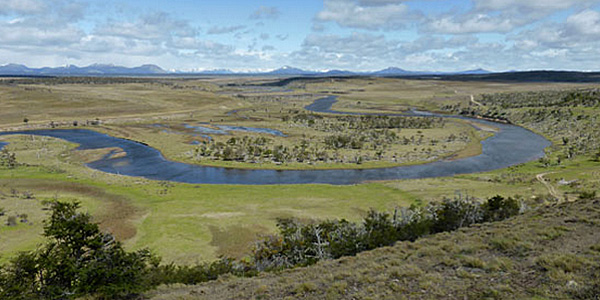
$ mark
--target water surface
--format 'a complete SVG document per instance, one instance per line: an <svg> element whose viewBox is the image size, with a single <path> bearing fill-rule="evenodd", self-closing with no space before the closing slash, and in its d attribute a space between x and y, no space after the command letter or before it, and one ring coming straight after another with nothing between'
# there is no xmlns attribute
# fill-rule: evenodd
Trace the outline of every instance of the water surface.
<svg viewBox="0 0 600 300"><path fill-rule="evenodd" d="M0 133L0 135L29 134L55 137L79 144L79 150L113 147L120 147L126 152L126 156L118 158L106 158L86 164L90 167L105 172L125 175L145 177L151 179L190 183L225 184L296 184L319 183L342 185L374 180L410 179L449 176L460 174L489 171L538 159L544 155L543 150L551 144L548 140L524 128L508 124L503 124L482 120L475 121L498 128L499 132L482 142L482 155L450 161L439 161L418 165L374 169L348 170L252 170L202 166L170 161L164 158L159 151L149 146L134 141L113 137L87 129L57 129L5 132ZM333 96L319 99L306 107L310 111L326 113L347 114L330 109L337 99ZM406 114L348 113L354 115L388 115L394 116ZM445 116L432 114L441 117Z"/></svg>

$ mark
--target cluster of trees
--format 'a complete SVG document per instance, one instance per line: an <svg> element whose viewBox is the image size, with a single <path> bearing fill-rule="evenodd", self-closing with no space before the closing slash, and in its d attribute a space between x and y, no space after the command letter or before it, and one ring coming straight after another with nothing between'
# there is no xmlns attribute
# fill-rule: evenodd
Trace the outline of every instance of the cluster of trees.
<svg viewBox="0 0 600 300"><path fill-rule="evenodd" d="M17 166L17 162L16 158L15 153L10 152L5 148L3 148L0 152L0 167L11 169L15 168Z"/></svg>
<svg viewBox="0 0 600 300"><path fill-rule="evenodd" d="M398 136L395 132L385 129L383 130L368 130L360 132L356 134L335 134L325 137L324 142L325 146L329 149L354 149L358 150L367 148L371 148L374 150L383 149L387 145L394 143L398 141Z"/></svg>
<svg viewBox="0 0 600 300"><path fill-rule="evenodd" d="M273 140L262 137L254 138L246 136L240 138L232 137L224 143L211 141L203 142L193 150L192 157L197 160L204 158L216 160L251 162L274 162L278 163L289 162L320 161L326 161L330 158L327 152L307 140L302 140L299 144L292 147L288 147L280 144L274 145Z"/></svg>
<svg viewBox="0 0 600 300"><path fill-rule="evenodd" d="M286 121L306 126L319 131L328 132L345 132L351 130L358 130L362 131L370 129L420 129L443 128L446 122L443 118L435 117L375 116L376 115L362 116L354 116L350 115L338 116L326 116L304 113L300 113L294 115Z"/></svg>
<svg viewBox="0 0 600 300"><path fill-rule="evenodd" d="M225 142L211 140L202 142L193 150L186 153L191 158L197 160L205 159L259 163L271 162L276 163L308 162L315 163L319 162L354 163L360 163L364 161L380 161L386 159L395 159L398 154L391 152L393 144L404 145L425 146L429 148L422 148L421 154L430 157L433 151L430 147L444 141L449 142L460 141L467 142L471 139L464 132L458 135L452 134L442 141L436 139L426 140L422 132L410 137L400 137L393 132L386 129L366 131L355 134L335 134L324 137L322 142L305 139L300 140L297 144L290 146L279 144L274 144L273 140L262 137L254 138L246 136L242 137L232 137ZM411 151L403 153L404 157L413 157L419 154L417 146ZM364 151L351 155L338 153L343 149Z"/></svg>
<svg viewBox="0 0 600 300"><path fill-rule="evenodd" d="M533 92L519 92L482 95L480 101L484 106L470 105L466 107L458 105L444 107L444 109L460 114L472 116L478 116L507 121L523 125L552 137L561 142L559 146L561 153L557 157L557 162L580 155L595 154L600 148L600 119L598 115L598 109L600 109L600 89L578 89L572 90Z"/></svg>
<svg viewBox="0 0 600 300"><path fill-rule="evenodd" d="M519 213L521 206L517 199L495 196L482 203L466 198L446 199L439 203L433 203L425 207L414 206L394 212L393 215L383 212L370 211L362 223L353 223L346 220L326 221L315 224L302 224L296 221L288 219L278 219L279 235L269 237L258 243L253 253L253 260L258 270L270 270L309 265L324 259L333 259L352 255L379 247L392 245L398 241L412 241L429 234L455 230L462 227L477 223L503 220Z"/></svg>
<svg viewBox="0 0 600 300"><path fill-rule="evenodd" d="M519 202L513 199L496 196L481 204L468 199L445 200L438 204L432 204L424 208L414 207L390 214L370 211L362 223L352 223L345 220L323 222L316 224L301 224L290 219L279 220L280 234L258 242L250 260L221 259L215 262L186 266L177 266L173 264L161 264L160 259L145 249L132 252L125 251L112 235L101 232L97 224L92 222L90 215L79 211L79 204L55 201L50 203L52 212L44 227L44 234L48 241L35 251L23 252L6 264L0 267L0 299L74 299L92 297L98 299L127 299L162 284L194 284L217 279L220 275L253 276L260 272L311 264L322 259L337 258L392 244L400 240L413 240L428 234L452 230L478 222L501 220L519 213Z"/></svg>
<svg viewBox="0 0 600 300"><path fill-rule="evenodd" d="M286 117L284 121L294 124L293 126L304 126L330 134L318 140L304 139L293 145L274 144L273 140L262 137L257 138L245 137L233 137L225 142L211 140L203 142L187 155L196 160L206 159L260 163L267 162L281 163L312 162L360 163L364 161L380 161L386 159L395 162L398 155L389 151L393 145L434 146L443 141L449 142L460 141L468 142L471 138L466 134L462 133L458 135L453 134L442 140L426 139L421 130L409 137L397 134L401 128L419 129L438 128L445 126L444 118L426 117L353 116L346 116L326 117L314 114L298 113ZM341 149L365 151L347 156L336 152ZM404 157L412 157L417 154L405 152ZM425 149L420 152L431 154L432 150ZM416 147L413 152L419 152Z"/></svg>

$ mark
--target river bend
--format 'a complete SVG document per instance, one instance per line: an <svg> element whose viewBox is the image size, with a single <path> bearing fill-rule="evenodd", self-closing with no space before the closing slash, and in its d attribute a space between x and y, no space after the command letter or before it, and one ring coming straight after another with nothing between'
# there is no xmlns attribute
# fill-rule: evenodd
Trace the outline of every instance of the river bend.
<svg viewBox="0 0 600 300"><path fill-rule="evenodd" d="M159 151L149 146L133 141L114 137L86 129L55 129L3 132L0 135L28 134L53 137L79 144L78 150L118 147L124 149L126 156L111 159L108 155L102 159L86 164L91 168L110 173L186 183L221 184L247 184L251 185L272 184L299 184L318 183L340 185L354 184L366 181L426 178L489 171L507 167L537 159L544 155L544 151L551 143L543 137L531 131L515 125L495 123L483 120L475 120L481 123L499 128L499 132L482 142L482 154L476 156L454 160L443 160L417 165L370 169L306 170L275 170L239 169L203 166L166 160ZM317 100L304 108L312 112L360 115L385 115L396 116L404 114L354 113L341 112L330 109L336 101L335 95ZM451 117L423 112L413 111L411 115L429 115ZM0 143L0 148L5 144Z"/></svg>

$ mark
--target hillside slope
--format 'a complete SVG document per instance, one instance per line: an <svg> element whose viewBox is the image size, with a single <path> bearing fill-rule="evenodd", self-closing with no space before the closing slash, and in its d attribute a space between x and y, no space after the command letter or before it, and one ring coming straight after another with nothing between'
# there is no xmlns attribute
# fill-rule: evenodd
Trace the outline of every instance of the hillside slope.
<svg viewBox="0 0 600 300"><path fill-rule="evenodd" d="M266 273L254 278L240 278L228 277L197 286L179 287L164 287L147 295L149 299L371 299L576 299L596 299L600 294L600 200L580 200L572 203L557 204L537 209L502 222L484 224L449 233L438 234L412 242L401 242L392 247L388 247L337 260L322 262L314 266L275 273Z"/></svg>

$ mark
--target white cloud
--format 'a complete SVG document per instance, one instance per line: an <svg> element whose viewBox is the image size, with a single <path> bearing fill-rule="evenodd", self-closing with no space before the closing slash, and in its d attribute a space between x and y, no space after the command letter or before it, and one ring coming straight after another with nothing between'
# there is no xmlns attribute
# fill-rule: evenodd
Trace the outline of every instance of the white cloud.
<svg viewBox="0 0 600 300"><path fill-rule="evenodd" d="M421 13L411 12L406 4L401 3L404 1L380 0L361 1L351 0L325 0L325 9L317 14L316 20L320 22L327 22L332 21L343 27L358 28L373 30L384 29L395 29L404 28L409 22L421 17Z"/></svg>
<svg viewBox="0 0 600 300"><path fill-rule="evenodd" d="M426 51L443 49L452 48L461 48L470 46L477 43L478 39L473 36L464 35L460 36L455 36L448 39L440 36L423 36L411 42L402 43L401 48L403 52L407 53L411 53L426 52Z"/></svg>
<svg viewBox="0 0 600 300"><path fill-rule="evenodd" d="M583 5L597 3L599 2L596 0L529 0L525 1L521 0L474 0L475 4L475 9L479 11L511 11L523 14L545 14L547 13L570 8L576 5Z"/></svg>
<svg viewBox="0 0 600 300"><path fill-rule="evenodd" d="M57 46L66 47L78 43L84 34L80 29L72 26L67 26L60 28L54 28L51 30L47 30L26 24L26 23L17 22L12 24L3 24L0 28L0 47L12 47L35 46Z"/></svg>
<svg viewBox="0 0 600 300"><path fill-rule="evenodd" d="M567 49L574 50L592 46L600 47L600 13L592 10L584 10L568 17L564 23L560 24L555 23L545 24L522 32L517 35L511 36L510 39L516 41L515 46L521 49L525 49L541 51L548 49Z"/></svg>
<svg viewBox="0 0 600 300"><path fill-rule="evenodd" d="M378 6L394 4L398 4L404 2L406 2L406 0L358 0L358 4L362 6Z"/></svg>
<svg viewBox="0 0 600 300"><path fill-rule="evenodd" d="M13 13L18 14L38 14L46 11L47 7L43 1L39 0L0 0L0 15L5 14L9 14Z"/></svg>
<svg viewBox="0 0 600 300"><path fill-rule="evenodd" d="M306 37L302 45L304 49L312 48L324 53L343 54L352 55L358 57L383 57L398 49L398 42L394 41L387 41L384 35L374 35L355 32L348 36L328 35L320 35L312 34Z"/></svg>
<svg viewBox="0 0 600 300"><path fill-rule="evenodd" d="M462 34L488 32L499 32L504 33L512 31L516 26L524 24L515 24L513 20L505 18L495 17L484 14L476 14L472 15L468 15L461 19L457 19L453 17L448 16L438 19L431 20L428 24L428 31L439 33L452 34ZM525 23L521 21L517 21L520 23Z"/></svg>
<svg viewBox="0 0 600 300"><path fill-rule="evenodd" d="M276 19L279 17L280 13L279 9L276 7L264 6L260 6L259 8L250 15L250 19Z"/></svg>
<svg viewBox="0 0 600 300"><path fill-rule="evenodd" d="M518 28L541 20L556 12L574 8L587 7L591 5L600 3L598 0L529 0L525 1L521 0L472 0L473 4L473 8L465 13L459 14L449 14L438 16L430 17L423 27L424 31L448 34L479 33L508 33Z"/></svg>
<svg viewBox="0 0 600 300"><path fill-rule="evenodd" d="M46 1L36 0L0 0L0 14L13 14L17 17L8 20L0 21L0 47L7 48L18 48L23 49L31 46L56 47L67 47L79 43L81 39L85 36L85 32L74 23L82 17L85 11L86 5L74 1L60 0Z"/></svg>
<svg viewBox="0 0 600 300"><path fill-rule="evenodd" d="M185 21L176 19L163 12L156 12L143 16L134 22L121 22L111 21L96 28L95 35L117 36L142 40L150 40L165 41L170 40L172 36L189 37L197 35L197 30L191 26Z"/></svg>
<svg viewBox="0 0 600 300"><path fill-rule="evenodd" d="M214 26L208 29L207 34L223 34L232 33L245 28L247 27L243 25L236 25L234 26L223 26L225 27Z"/></svg>
<svg viewBox="0 0 600 300"><path fill-rule="evenodd" d="M456 70L482 67L495 70L548 68L587 69L596 66L600 58L600 13L594 4L600 4L599 0L470 0L471 6L447 7L446 11L425 17L422 13L413 11L411 6L419 0L324 0L324 7L305 28L296 28L289 35L273 28L281 14L277 7L263 6L254 11L248 11L251 20L234 20L229 24L220 22L201 33L198 24L207 24L200 20L189 21L180 19L178 15L142 10L125 13L115 11L98 15L99 5L86 0L0 0L0 63L21 62L34 65L112 63L130 66L143 63L155 63L165 67L186 69L197 68L268 69L288 64L311 69L333 69L371 70L394 66L416 70ZM299 46L297 32L310 32ZM456 2L437 0L430 5Z"/></svg>
<svg viewBox="0 0 600 300"><path fill-rule="evenodd" d="M574 37L587 38L600 38L600 14L598 11L590 10L586 10L579 13L569 16L566 21L565 31L566 35Z"/></svg>
<svg viewBox="0 0 600 300"><path fill-rule="evenodd" d="M555 58L559 56L565 56L568 52L568 50L564 49L559 49L561 50L555 49L547 49L547 50L536 52L537 51L531 52L531 55L539 57L548 58Z"/></svg>

